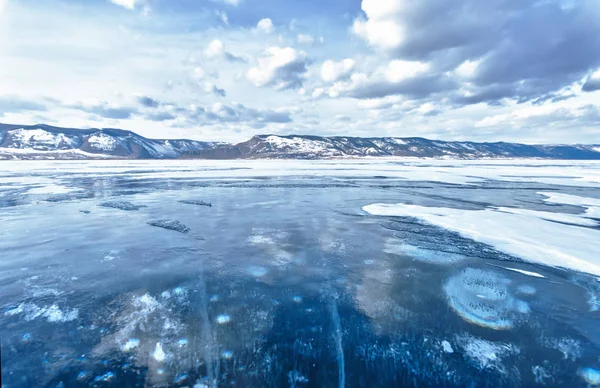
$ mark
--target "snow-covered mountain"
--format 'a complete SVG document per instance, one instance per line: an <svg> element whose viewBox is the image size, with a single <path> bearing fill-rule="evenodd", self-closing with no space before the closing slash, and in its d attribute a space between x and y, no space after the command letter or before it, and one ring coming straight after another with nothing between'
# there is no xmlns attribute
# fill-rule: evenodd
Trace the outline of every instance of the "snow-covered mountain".
<svg viewBox="0 0 600 388"><path fill-rule="evenodd" d="M116 129L73 129L53 127L45 125L25 126L18 125L0 124L0 159L88 159L103 158L162 159L179 157L185 153L196 152L209 148L211 149L221 144L188 140L163 140L147 139L132 132Z"/></svg>
<svg viewBox="0 0 600 388"><path fill-rule="evenodd" d="M116 129L69 129L41 125L29 126L0 124L0 159L95 159L118 158L143 159L194 158L219 159L258 159L262 158L305 159L396 156L411 157L439 157L472 159L481 158L539 158L562 159L600 159L600 145L528 145L502 142L488 143L435 141L422 138L375 138L339 137L258 135L247 141L235 145L187 140L164 140L148 139L132 132Z"/></svg>
<svg viewBox="0 0 600 388"><path fill-rule="evenodd" d="M185 155L212 159L247 158L317 159L322 158L395 156L406 157L464 158L468 159L485 158L541 158L564 159L600 159L600 145L528 145L502 142L488 143L434 141L423 138L392 138L326 137L293 135L289 136L259 135L245 142L230 146L222 146Z"/></svg>

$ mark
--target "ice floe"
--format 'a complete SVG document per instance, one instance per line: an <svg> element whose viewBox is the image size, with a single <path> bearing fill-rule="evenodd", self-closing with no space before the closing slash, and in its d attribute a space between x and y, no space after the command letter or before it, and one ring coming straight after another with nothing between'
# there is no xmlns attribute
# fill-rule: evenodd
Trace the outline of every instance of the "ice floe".
<svg viewBox="0 0 600 388"><path fill-rule="evenodd" d="M514 214L488 208L483 210L469 210L401 204L374 204L363 207L363 210L372 215L385 216L413 217L423 221L458 233L464 237L492 246L498 250L522 259L550 266L568 268L583 272L600 275L600 260L597 255L600 250L600 231L589 228L547 221L531 214Z"/></svg>

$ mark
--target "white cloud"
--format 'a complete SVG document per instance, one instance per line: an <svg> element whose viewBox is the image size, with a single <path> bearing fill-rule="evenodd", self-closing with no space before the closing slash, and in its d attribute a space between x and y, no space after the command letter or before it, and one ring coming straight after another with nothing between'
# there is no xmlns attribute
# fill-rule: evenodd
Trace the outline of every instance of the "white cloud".
<svg viewBox="0 0 600 388"><path fill-rule="evenodd" d="M298 34L297 36L297 40L299 44L311 45L314 43L314 39L312 36L305 34Z"/></svg>
<svg viewBox="0 0 600 388"><path fill-rule="evenodd" d="M201 67L196 67L193 72L193 78L197 80L199 80L203 79L206 75L206 71Z"/></svg>
<svg viewBox="0 0 600 388"><path fill-rule="evenodd" d="M356 19L353 25L353 32L373 46L384 49L392 49L396 48L403 42L405 33L404 29L397 16L399 12L403 9L403 4L406 0L388 0L384 1L376 0L362 0L362 9L365 13L368 19Z"/></svg>
<svg viewBox="0 0 600 388"><path fill-rule="evenodd" d="M232 6L236 7L240 5L242 1L240 0L212 0L218 2L219 2Z"/></svg>
<svg viewBox="0 0 600 388"><path fill-rule="evenodd" d="M257 24L256 31L258 32L262 32L268 34L272 33L275 29L271 19L269 18L265 18L260 20Z"/></svg>
<svg viewBox="0 0 600 388"><path fill-rule="evenodd" d="M144 0L109 0L112 4L118 5L130 10L134 10L136 7L141 5L146 1Z"/></svg>
<svg viewBox="0 0 600 388"><path fill-rule="evenodd" d="M317 88L313 91L312 96L313 98L317 99L321 97L325 94L325 89L321 88Z"/></svg>
<svg viewBox="0 0 600 388"><path fill-rule="evenodd" d="M246 74L247 79L256 86L261 87L269 86L277 90L295 89L303 87L304 75L307 71L308 59L306 53L294 49L290 47L283 48L275 47L270 47L262 56L258 58L258 66L252 67Z"/></svg>
<svg viewBox="0 0 600 388"><path fill-rule="evenodd" d="M204 56L208 59L214 59L223 56L225 51L224 49L224 45L221 40L216 39L212 41L211 41L204 51Z"/></svg>
<svg viewBox="0 0 600 388"><path fill-rule="evenodd" d="M480 64L480 61L475 61L467 60L460 65L456 68L455 72L459 77L463 78L468 79L472 78L475 74Z"/></svg>
<svg viewBox="0 0 600 388"><path fill-rule="evenodd" d="M411 78L423 73L427 72L430 68L429 64L416 61L393 60L389 63L387 68L385 72L386 79L391 82L398 82L406 79Z"/></svg>
<svg viewBox="0 0 600 388"><path fill-rule="evenodd" d="M343 79L348 78L355 67L356 63L353 59L348 58L338 62L332 60L328 60L323 63L321 67L321 77L324 81L329 82L334 82Z"/></svg>
<svg viewBox="0 0 600 388"><path fill-rule="evenodd" d="M229 19L227 13L223 11L220 11L216 10L215 13L225 25L228 25L229 23Z"/></svg>

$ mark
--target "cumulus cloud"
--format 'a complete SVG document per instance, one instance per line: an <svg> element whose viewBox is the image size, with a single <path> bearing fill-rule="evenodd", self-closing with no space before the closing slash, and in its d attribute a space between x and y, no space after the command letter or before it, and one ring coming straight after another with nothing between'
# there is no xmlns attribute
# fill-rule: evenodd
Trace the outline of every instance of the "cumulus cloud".
<svg viewBox="0 0 600 388"><path fill-rule="evenodd" d="M155 108L159 106L160 105L158 101L150 97L146 96L137 96L136 99L138 103L144 107L151 108Z"/></svg>
<svg viewBox="0 0 600 388"><path fill-rule="evenodd" d="M116 5L121 6L127 9L132 10L136 9L136 7L143 5L145 2L145 0L108 0L112 3Z"/></svg>
<svg viewBox="0 0 600 388"><path fill-rule="evenodd" d="M333 98L341 97L351 97L361 99L372 99L395 95L401 95L413 99L421 99L429 97L433 94L455 89L457 85L455 80L448 74L429 73L429 64L417 61L392 60L385 66L381 66L371 73L354 73L346 79L341 79L333 84L328 90L328 95ZM332 75L339 74L333 71ZM334 79L333 75L329 79Z"/></svg>
<svg viewBox="0 0 600 388"><path fill-rule="evenodd" d="M237 123L247 125L256 128L261 128L268 124L275 123L288 123L293 121L291 115L295 109L261 109L251 108L237 102L227 103L215 103L205 107L194 104L183 105L168 101L164 101L148 96L134 96L138 106L119 106L109 105L104 101L80 102L70 105L70 108L80 110L100 117L116 119L128 119L135 115L146 120L157 122L171 121L188 126L216 125L230 123ZM225 91L210 83L205 83L204 88L207 93L212 93L224 97Z"/></svg>
<svg viewBox="0 0 600 388"><path fill-rule="evenodd" d="M261 87L272 87L277 90L298 89L302 87L309 62L307 55L303 52L290 47L283 48L275 47L270 47L262 56L258 58L258 65L248 70L246 74L247 79L256 86Z"/></svg>
<svg viewBox="0 0 600 388"><path fill-rule="evenodd" d="M334 82L349 77L355 67L356 63L353 59L348 58L338 62L332 60L328 60L323 63L321 67L321 77L324 81L329 82Z"/></svg>
<svg viewBox="0 0 600 388"><path fill-rule="evenodd" d="M208 82L206 83L205 83L203 88L206 93L211 93L219 97L226 97L226 92L224 89L218 88L215 84Z"/></svg>
<svg viewBox="0 0 600 388"><path fill-rule="evenodd" d="M211 1L223 3L231 6L236 7L240 5L242 1L243 0L213 0Z"/></svg>
<svg viewBox="0 0 600 388"><path fill-rule="evenodd" d="M268 34L272 33L275 29L271 19L269 18L263 18L258 22L256 27L255 30L256 32L260 32Z"/></svg>
<svg viewBox="0 0 600 388"><path fill-rule="evenodd" d="M362 0L363 15L354 21L353 32L374 49L401 60L426 62L431 64L430 74L442 74L449 71L457 78L472 84L470 93L479 97L464 101L496 101L507 98L521 102L533 100L554 92L578 81L590 70L600 65L600 8L595 0L582 0L565 5L563 1L555 0L542 1L492 0L483 2L478 0L460 0L444 2L437 0L426 0L411 2L403 0Z"/></svg>
<svg viewBox="0 0 600 388"><path fill-rule="evenodd" d="M46 111L48 108L47 104L41 101L24 99L16 96L0 96L0 116L9 113L15 113L31 111Z"/></svg>
<svg viewBox="0 0 600 388"><path fill-rule="evenodd" d="M242 58L237 56L226 51L225 50L225 46L221 40L215 39L210 42L203 52L205 58L211 60L222 58L230 62L247 62Z"/></svg>
<svg viewBox="0 0 600 388"><path fill-rule="evenodd" d="M128 119L138 112L138 108L134 106L118 105L109 103L108 101L99 100L95 101L76 102L78 103L68 105L69 108L79 110L93 115L99 117L109 119Z"/></svg>
<svg viewBox="0 0 600 388"><path fill-rule="evenodd" d="M585 82L582 87L582 90L586 92L591 92L595 91L600 90L600 69L596 71L590 76L589 76Z"/></svg>
<svg viewBox="0 0 600 388"><path fill-rule="evenodd" d="M196 117L209 121L228 122L243 122L250 123L257 125L268 123L287 123L292 121L288 111L264 110L250 108L238 103L226 104L220 103L216 103L207 108L195 108Z"/></svg>
<svg viewBox="0 0 600 388"><path fill-rule="evenodd" d="M314 43L314 39L311 35L303 34L298 34L297 37L297 41L299 44L308 45L310 46L311 45Z"/></svg>

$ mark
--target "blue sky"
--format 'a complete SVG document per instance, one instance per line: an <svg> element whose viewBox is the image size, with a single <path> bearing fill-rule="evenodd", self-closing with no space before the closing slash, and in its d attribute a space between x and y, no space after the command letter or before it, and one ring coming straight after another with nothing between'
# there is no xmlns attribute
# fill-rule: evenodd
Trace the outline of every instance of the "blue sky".
<svg viewBox="0 0 600 388"><path fill-rule="evenodd" d="M532 143L600 143L600 22L600 3L596 0L385 0L327 1L219 0L0 0L0 122L27 124L43 123L72 127L116 127L132 130L148 137L230 141L242 141L258 133L375 136L420 136L450 140L517 141Z"/></svg>

